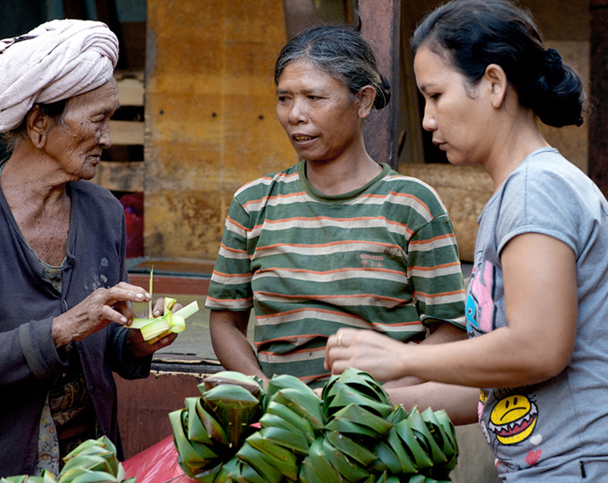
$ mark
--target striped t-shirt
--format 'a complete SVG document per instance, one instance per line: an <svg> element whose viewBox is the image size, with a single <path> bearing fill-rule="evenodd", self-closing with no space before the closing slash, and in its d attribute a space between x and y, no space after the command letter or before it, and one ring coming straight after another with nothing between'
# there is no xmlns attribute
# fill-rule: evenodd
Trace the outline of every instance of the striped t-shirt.
<svg viewBox="0 0 608 483"><path fill-rule="evenodd" d="M456 242L447 212L434 190L420 180L400 175L385 164L381 173L362 188L337 196L327 196L315 189L306 179L304 160L294 167L250 182L236 192L230 207L219 253L210 284L206 307L212 310L245 311L254 308L256 320L254 340L260 367L267 376L286 373L294 375L314 386L320 386L329 375L323 366L327 337L343 326L375 330L401 341L418 341L424 339L425 329L422 322L446 321L464 327L464 287Z"/></svg>

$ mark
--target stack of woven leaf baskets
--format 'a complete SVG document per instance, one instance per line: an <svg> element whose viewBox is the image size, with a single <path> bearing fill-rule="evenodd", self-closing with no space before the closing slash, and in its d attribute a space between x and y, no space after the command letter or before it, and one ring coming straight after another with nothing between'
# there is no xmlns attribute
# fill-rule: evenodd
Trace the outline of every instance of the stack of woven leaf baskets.
<svg viewBox="0 0 608 483"><path fill-rule="evenodd" d="M50 471L43 470L41 476L29 476L25 475L0 478L0 483L135 483L135 478L125 479L125 471L117 456L116 447L105 435L96 440L90 439L85 441L63 458L65 463L57 479Z"/></svg>
<svg viewBox="0 0 608 483"><path fill-rule="evenodd" d="M421 414L416 407L407 412L402 405L392 405L383 387L369 374L353 369L349 369L339 376L333 376L324 386L321 400L310 388L295 377L285 375L273 377L264 392L259 379L228 371L207 377L199 387L203 397L186 398L184 409L170 413L180 465L186 474L201 483L245 482L250 483L277 483L288 482L319 483L355 482L368 483L428 483L449 481L449 474L456 464L458 453L454 427L445 411L424 410Z"/></svg>

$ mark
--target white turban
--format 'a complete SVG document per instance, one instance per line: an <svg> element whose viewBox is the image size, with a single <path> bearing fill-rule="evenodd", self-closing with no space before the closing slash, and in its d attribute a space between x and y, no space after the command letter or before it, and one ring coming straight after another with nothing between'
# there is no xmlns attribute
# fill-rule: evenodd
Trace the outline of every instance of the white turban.
<svg viewBox="0 0 608 483"><path fill-rule="evenodd" d="M103 22L82 20L53 20L37 27L23 36L0 41L0 133L10 131L19 126L29 111L35 103L51 103L70 98L97 88L104 84L111 78L118 59L118 38Z"/></svg>

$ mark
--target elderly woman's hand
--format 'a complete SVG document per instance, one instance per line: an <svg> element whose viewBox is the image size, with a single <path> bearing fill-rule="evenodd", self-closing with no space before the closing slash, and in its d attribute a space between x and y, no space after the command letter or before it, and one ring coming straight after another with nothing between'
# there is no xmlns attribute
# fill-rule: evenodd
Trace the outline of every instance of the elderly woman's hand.
<svg viewBox="0 0 608 483"><path fill-rule="evenodd" d="M178 333L172 333L151 344L147 341L144 340L140 330L138 329L131 329L128 333L126 343L130 351L134 358L142 358L154 353L158 350L172 344L177 337Z"/></svg>
<svg viewBox="0 0 608 483"><path fill-rule="evenodd" d="M59 316L53 319L51 332L57 348L62 347L73 341L79 341L102 329L112 322L124 325L130 325L134 315L132 307L132 302L148 302L152 296L144 289L124 282L120 283L110 288L98 288L80 303Z"/></svg>
<svg viewBox="0 0 608 483"><path fill-rule="evenodd" d="M164 347L171 345L177 337L178 333L171 333L151 344L143 339L141 330L137 329L131 329L128 333L126 343L133 357L138 358L145 357ZM154 318L158 317L163 314L164 308L164 298L157 298L153 304L152 313ZM171 311L176 312L183 307L180 303L175 303ZM143 318L148 318L148 308L139 316Z"/></svg>

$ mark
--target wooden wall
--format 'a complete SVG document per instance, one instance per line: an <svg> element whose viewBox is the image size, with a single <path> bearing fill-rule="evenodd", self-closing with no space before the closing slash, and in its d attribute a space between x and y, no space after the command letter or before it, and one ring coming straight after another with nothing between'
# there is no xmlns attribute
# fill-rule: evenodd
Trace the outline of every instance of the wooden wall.
<svg viewBox="0 0 608 483"><path fill-rule="evenodd" d="M144 191L144 165L143 161L144 129L143 115L144 101L144 85L143 72L131 73L122 73L116 72L115 76L118 82L118 90L120 106L110 123L112 142L112 148L103 152L103 159L97 168L97 172L93 181L115 192L127 192L131 193ZM128 108L135 108L135 112L128 112ZM125 110L127 113L121 116Z"/></svg>
<svg viewBox="0 0 608 483"><path fill-rule="evenodd" d="M243 184L262 175L296 164L297 157L275 116L276 97L273 76L274 61L286 40L282 0L250 0L246 2L223 0L168 2L161 0L148 0L145 138L145 252L148 257L176 257L211 259L216 257L231 196Z"/></svg>

